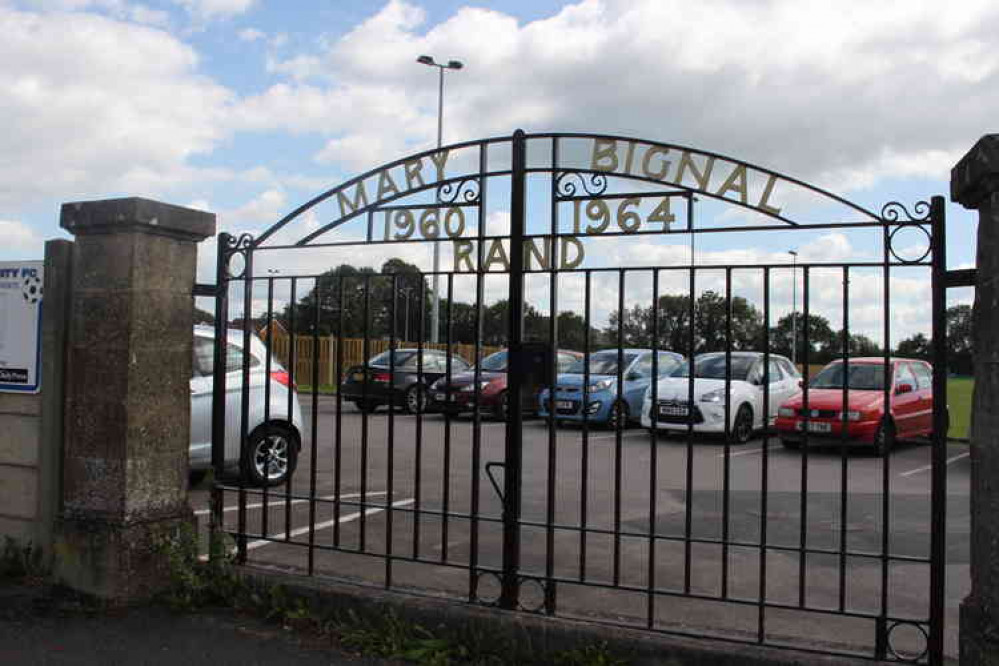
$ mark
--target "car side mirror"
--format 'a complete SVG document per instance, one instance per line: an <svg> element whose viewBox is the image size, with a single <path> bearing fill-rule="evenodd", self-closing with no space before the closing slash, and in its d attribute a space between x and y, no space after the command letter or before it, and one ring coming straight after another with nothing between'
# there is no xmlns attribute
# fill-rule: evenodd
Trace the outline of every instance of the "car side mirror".
<svg viewBox="0 0 999 666"><path fill-rule="evenodd" d="M896 390L896 394L902 394L909 393L913 391L913 385L906 383L902 383L897 386Z"/></svg>

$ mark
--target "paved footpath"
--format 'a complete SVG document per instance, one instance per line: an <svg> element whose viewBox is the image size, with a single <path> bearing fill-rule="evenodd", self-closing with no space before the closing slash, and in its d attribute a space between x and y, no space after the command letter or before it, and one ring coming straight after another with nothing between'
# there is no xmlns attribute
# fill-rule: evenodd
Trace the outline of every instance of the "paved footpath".
<svg viewBox="0 0 999 666"><path fill-rule="evenodd" d="M229 613L224 610L179 614L157 607L135 608L95 614L73 606L72 602L55 600L36 589L0 583L0 664L7 666L268 666L382 666L397 665L397 661L356 657L331 647L328 639L302 637L277 625Z"/></svg>

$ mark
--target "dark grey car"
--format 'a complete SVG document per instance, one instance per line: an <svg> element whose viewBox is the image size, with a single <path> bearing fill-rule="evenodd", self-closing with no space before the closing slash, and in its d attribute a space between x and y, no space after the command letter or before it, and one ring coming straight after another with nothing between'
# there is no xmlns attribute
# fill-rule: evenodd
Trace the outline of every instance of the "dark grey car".
<svg viewBox="0 0 999 666"><path fill-rule="evenodd" d="M408 413L418 413L426 410L429 398L429 387L440 378L447 377L449 356L445 351L424 349L421 363L418 349L407 348L383 352L370 359L366 365L358 365L347 370L341 388L343 399L354 402L361 411L371 412L383 405L401 406ZM452 376L467 371L471 365L460 356L450 354L450 371Z"/></svg>

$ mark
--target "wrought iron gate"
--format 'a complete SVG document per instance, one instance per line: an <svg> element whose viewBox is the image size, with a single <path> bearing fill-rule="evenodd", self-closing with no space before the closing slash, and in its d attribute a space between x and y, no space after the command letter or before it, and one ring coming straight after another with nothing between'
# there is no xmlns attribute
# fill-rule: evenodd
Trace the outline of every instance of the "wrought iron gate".
<svg viewBox="0 0 999 666"><path fill-rule="evenodd" d="M215 368L227 366L234 314L245 351L260 330L269 351L262 362L245 353L236 372L216 373L213 427L213 531L234 537L240 561L270 543L271 564L291 566L300 552L309 575L337 575L399 589L431 589L479 603L736 641L936 664L943 658L946 470L945 263L943 198L906 207L892 202L877 213L795 179L718 154L619 136L517 133L512 136L456 144L389 163L316 196L257 237L219 235ZM252 389L254 372L271 376L279 358L277 321L287 330L286 383L307 385L302 422L290 424L301 442L296 473L275 488L249 486L246 474L225 476L272 454L248 446L271 419L271 379ZM790 360L808 375L814 360L853 366L864 345L883 377L875 390L853 388L842 380L840 408L816 408L816 389L803 382L801 407L781 407L796 376L782 349L781 312L791 325ZM330 270L334 254L367 263L373 254L443 242L452 259L441 294L431 294L421 272ZM896 307L892 289L928 291L932 373L903 381L891 351L899 341L893 325L913 331L913 312ZM931 390L933 401L919 412L930 447L895 442L906 431L901 410L882 419L866 412ZM726 237L785 244L795 234L812 239L818 257L788 264L786 253L737 244ZM480 363L487 341L508 349L504 400L490 402L494 377ZM708 392L698 387L698 366L680 364L664 350L687 357L714 352L723 369ZM556 353L572 333L584 358L574 382L560 380ZM927 461L928 481L899 479L891 451ZM880 441L853 447L853 422L874 419ZM349 367L349 332L361 331L361 362ZM431 298L442 299L443 323L426 321ZM678 375L683 391L663 396L666 372ZM454 384L467 360L473 364L462 391ZM636 404L627 393L644 380L649 388ZM792 424L792 431L770 429L771 415ZM853 409L850 394L867 393L868 406ZM588 360L601 348L611 371ZM629 419L643 421L649 431L627 430ZM700 434L715 417L719 436ZM460 342L468 347L470 360L453 355ZM227 498L236 498L235 517L223 510ZM458 404L469 405L470 418L453 414ZM434 323L444 342L427 342ZM287 415L293 414L294 391L287 391ZM412 304L417 334L409 336ZM253 406L263 392L262 417ZM838 256L836 242L854 255ZM615 427L597 429L605 416ZM527 418L538 409L548 420Z"/></svg>

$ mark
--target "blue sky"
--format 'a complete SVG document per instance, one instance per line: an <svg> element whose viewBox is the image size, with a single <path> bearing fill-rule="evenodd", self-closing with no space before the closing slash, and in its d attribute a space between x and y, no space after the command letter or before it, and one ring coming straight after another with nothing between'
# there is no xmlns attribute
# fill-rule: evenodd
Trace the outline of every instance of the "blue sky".
<svg viewBox="0 0 999 666"><path fill-rule="evenodd" d="M3 87L0 192L0 259L37 258L45 239L62 236L56 222L63 201L137 195L212 210L225 230L258 232L311 196L376 165L433 146L436 130L436 75L414 61L422 53L465 61L466 69L448 76L445 127L446 142L508 134L516 128L623 134L721 152L819 185L876 210L894 198L909 204L948 191L949 169L983 133L994 131L999 89L999 6L973 1L943 14L933 2L865 3L634 0L528 1L178 0L0 0L0 83ZM949 265L962 268L974 262L974 218L949 203Z"/></svg>

